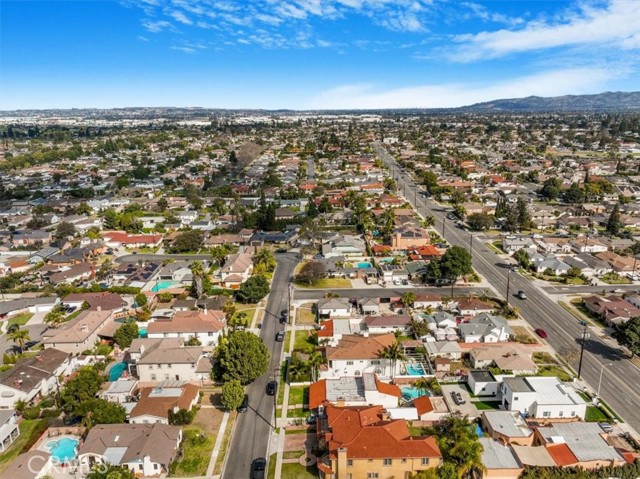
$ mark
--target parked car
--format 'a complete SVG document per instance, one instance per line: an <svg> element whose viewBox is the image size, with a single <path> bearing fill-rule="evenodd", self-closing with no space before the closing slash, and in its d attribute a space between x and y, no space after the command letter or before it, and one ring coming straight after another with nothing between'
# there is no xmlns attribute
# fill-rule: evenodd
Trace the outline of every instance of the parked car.
<svg viewBox="0 0 640 479"><path fill-rule="evenodd" d="M33 347L38 344L38 341L29 341L24 344L24 349L27 350L31 349Z"/></svg>
<svg viewBox="0 0 640 479"><path fill-rule="evenodd" d="M306 418L306 423L310 425L316 424L317 422L317 416L314 414L312 414Z"/></svg>
<svg viewBox="0 0 640 479"><path fill-rule="evenodd" d="M266 458L257 458L252 462L251 469L251 479L264 479L265 475L266 463Z"/></svg>
<svg viewBox="0 0 640 479"><path fill-rule="evenodd" d="M460 393L453 391L451 392L451 396L455 404L458 405L462 404L462 398Z"/></svg>
<svg viewBox="0 0 640 479"><path fill-rule="evenodd" d="M266 388L266 394L272 396L276 394L278 386L278 382L274 380L273 380L269 382L268 381Z"/></svg>
<svg viewBox="0 0 640 479"><path fill-rule="evenodd" d="M243 413L248 411L249 402L249 398L247 394L245 394L242 402L240 406L237 408L237 412L239 413Z"/></svg>
<svg viewBox="0 0 640 479"><path fill-rule="evenodd" d="M278 342L283 342L285 338L285 332L283 331L278 331L275 336L275 340Z"/></svg>
<svg viewBox="0 0 640 479"><path fill-rule="evenodd" d="M520 290L519 290L516 295L519 299L524 300L528 299L524 291Z"/></svg>
<svg viewBox="0 0 640 479"><path fill-rule="evenodd" d="M611 424L606 422L600 422L598 424L604 432L609 433L613 432L613 428Z"/></svg>
<svg viewBox="0 0 640 479"><path fill-rule="evenodd" d="M462 396L460 392L456 392L456 396L458 401L458 404L465 404L466 402Z"/></svg>
<svg viewBox="0 0 640 479"><path fill-rule="evenodd" d="M15 323L14 323L7 329L7 333L12 333L19 329L19 324Z"/></svg>
<svg viewBox="0 0 640 479"><path fill-rule="evenodd" d="M546 339L548 338L548 334L545 330L541 328L537 328L536 330L535 328L535 333L540 337L544 339Z"/></svg>
<svg viewBox="0 0 640 479"><path fill-rule="evenodd" d="M624 293L624 290L619 288L616 288L611 290L612 293L620 294Z"/></svg>

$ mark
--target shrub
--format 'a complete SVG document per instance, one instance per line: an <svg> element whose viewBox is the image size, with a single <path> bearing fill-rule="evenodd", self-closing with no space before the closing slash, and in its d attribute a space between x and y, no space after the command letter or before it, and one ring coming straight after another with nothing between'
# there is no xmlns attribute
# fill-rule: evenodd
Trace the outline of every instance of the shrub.
<svg viewBox="0 0 640 479"><path fill-rule="evenodd" d="M37 406L32 406L34 407L29 407L24 410L22 414L23 418L26 420L31 420L38 419L40 415L40 408Z"/></svg>

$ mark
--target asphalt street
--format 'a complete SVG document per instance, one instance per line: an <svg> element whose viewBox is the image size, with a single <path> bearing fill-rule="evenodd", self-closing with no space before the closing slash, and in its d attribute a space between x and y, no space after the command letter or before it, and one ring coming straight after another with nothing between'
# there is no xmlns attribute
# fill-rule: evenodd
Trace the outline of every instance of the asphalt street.
<svg viewBox="0 0 640 479"><path fill-rule="evenodd" d="M282 361L283 342L275 342L275 335L277 331L286 329L278 321L281 311L289 309L289 285L295 267L299 261L299 257L296 253L275 254L278 264L274 275L270 294L268 299L261 331L261 338L271 353L271 357L268 372L246 387L246 392L249 397L249 410L245 413L239 414L235 426L223 474L223 479L245 479L250 477L250 469L252 461L256 458L263 457L268 459L267 452L269 441L274 425L275 411L274 396L266 395L265 390L267 382L275 377L277 379Z"/></svg>
<svg viewBox="0 0 640 479"><path fill-rule="evenodd" d="M557 351L561 351L565 348L579 348L584 329L576 319L540 289L518 273L504 266L504 261L482 242L472 238L472 234L455 226L453 221L445 221L446 213L441 206L417 193L418 189L414 182L396 165L394 160L377 141L373 146L379 157L390 169L397 182L398 189L424 216L431 215L436 218L436 227L440 232L444 221L445 229L445 236L449 243L467 248L472 244L473 267L498 291L506 298L507 284L509 280L509 303L519 308L522 317L534 328L542 328L549 334L548 343ZM624 357L617 347L607 344L597 336L587 331L590 335L585 341L585 350L582 368L582 378L596 391L601 376L601 398L615 409L617 413L637 431L640 431L640 370ZM524 291L528 298L525 302L513 296L519 290ZM578 367L577 361L572 365L577 371Z"/></svg>

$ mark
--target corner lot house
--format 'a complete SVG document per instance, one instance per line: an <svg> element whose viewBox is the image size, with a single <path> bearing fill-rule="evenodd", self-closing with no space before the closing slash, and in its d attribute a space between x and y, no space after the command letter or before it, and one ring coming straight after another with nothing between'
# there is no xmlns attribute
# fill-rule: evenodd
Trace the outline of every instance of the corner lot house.
<svg viewBox="0 0 640 479"><path fill-rule="evenodd" d="M101 464L124 465L137 475L148 476L157 476L167 473L170 464L176 457L182 437L182 431L180 427L161 424L111 424L107 425L97 425L92 428L78 452L78 458L82 466L88 468L95 464Z"/></svg>
<svg viewBox="0 0 640 479"><path fill-rule="evenodd" d="M317 309L320 319L334 318L339 317L351 317L352 305L347 298L328 298L319 300L317 304Z"/></svg>

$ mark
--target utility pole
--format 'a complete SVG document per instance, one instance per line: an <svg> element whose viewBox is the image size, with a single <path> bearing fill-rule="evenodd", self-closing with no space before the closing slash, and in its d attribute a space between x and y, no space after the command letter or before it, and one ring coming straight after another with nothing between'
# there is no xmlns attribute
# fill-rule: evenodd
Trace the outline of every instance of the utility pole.
<svg viewBox="0 0 640 479"><path fill-rule="evenodd" d="M446 221L446 216L447 215L443 216L442 233L442 239L444 240L445 233Z"/></svg>
<svg viewBox="0 0 640 479"><path fill-rule="evenodd" d="M511 270L509 267L507 278L506 300L506 304L507 308L509 306L510 288L510 276Z"/></svg>
<svg viewBox="0 0 640 479"><path fill-rule="evenodd" d="M472 260L473 258L473 234L470 234L469 251L469 253Z"/></svg>
<svg viewBox="0 0 640 479"><path fill-rule="evenodd" d="M602 364L599 379L598 386L596 394L596 397L600 398L600 391L602 380L604 368L612 365L612 363L607 363L609 364Z"/></svg>
<svg viewBox="0 0 640 479"><path fill-rule="evenodd" d="M588 326L586 322L585 321L581 321L580 323L584 328L582 332L581 349L579 362L578 375L578 380L582 379L581 378L581 374L582 364L585 346L586 339L589 337L588 330Z"/></svg>

